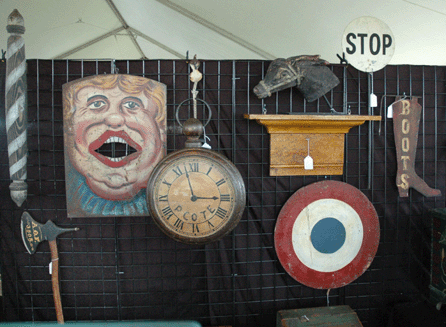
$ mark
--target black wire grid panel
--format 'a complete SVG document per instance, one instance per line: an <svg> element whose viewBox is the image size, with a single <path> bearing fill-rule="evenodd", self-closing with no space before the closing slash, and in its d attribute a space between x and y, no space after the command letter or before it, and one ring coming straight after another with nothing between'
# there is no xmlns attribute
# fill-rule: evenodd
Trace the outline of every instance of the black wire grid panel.
<svg viewBox="0 0 446 327"><path fill-rule="evenodd" d="M397 164L392 120L384 117L382 123L368 123L352 129L346 136L345 164L343 176L292 176L274 177L269 175L269 136L264 127L243 117L247 113L329 112L331 107L338 111L351 110L352 114L380 114L380 108L368 108L368 92L373 91L383 102L384 110L398 95L419 96L423 108L416 160L416 172L432 187L445 191L445 68L428 66L388 66L372 76L342 65L331 66L341 83L323 98L308 104L296 88L287 89L260 101L251 90L264 77L269 61L202 61L203 80L198 84L198 97L210 104L213 118L206 130L212 148L228 157L241 172L247 191L247 206L240 223L231 234L219 241L207 245L193 246L175 242L163 234L149 217L67 218L63 144L62 84L87 76L112 72L113 63L105 61L70 61L28 60L28 198L19 209L9 197L9 173L4 111L1 109L1 152L0 259L3 284L2 312L4 321L56 321L48 265L50 258L48 242L41 243L34 255L27 254L20 236L20 216L26 210L41 224L50 219L60 227L80 227L79 231L60 235L58 239L62 301L66 321L176 319L196 319L204 325L259 326L274 326L277 310L334 305L348 304L354 309L365 326L384 326L394 303L427 299L430 276L430 219L427 209L444 206L444 196L427 198L412 190L408 198L399 198L395 182ZM327 292L306 287L289 276L278 262L274 246L274 226L280 210L289 197L301 187L323 179L341 180L359 188L375 206L380 219L381 237L377 254L368 271L347 286ZM184 147L184 138L174 117L175 107L190 96L189 66L183 61L116 61L118 73L144 76L167 84L168 136L168 153ZM5 62L1 67L1 96L4 97ZM206 112L199 105L199 119Z"/></svg>

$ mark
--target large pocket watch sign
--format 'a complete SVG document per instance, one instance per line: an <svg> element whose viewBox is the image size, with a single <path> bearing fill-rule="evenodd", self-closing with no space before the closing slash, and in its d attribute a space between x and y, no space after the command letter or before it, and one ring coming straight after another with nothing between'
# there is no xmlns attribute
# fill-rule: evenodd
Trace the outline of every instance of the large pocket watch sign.
<svg viewBox="0 0 446 327"><path fill-rule="evenodd" d="M335 181L324 181L314 183L300 189L292 195L281 210L275 228L275 246L278 257L282 265L289 275L299 282L307 286L318 289L330 289L345 286L362 275L372 262L377 250L379 242L379 221L374 207L363 193L356 188L346 183Z"/></svg>
<svg viewBox="0 0 446 327"><path fill-rule="evenodd" d="M192 244L203 244L213 242L223 237L235 228L241 219L245 206L245 189L242 177L234 164L225 157L214 151L201 148L185 148L170 154L158 164L149 180L148 187L151 191L147 195L147 201L151 215L155 222L165 234L177 241Z"/></svg>
<svg viewBox="0 0 446 327"><path fill-rule="evenodd" d="M208 104L197 97L196 86L203 76L198 70L201 62L195 57L189 63L192 70L189 78L194 84L192 92L193 98L186 99L178 105L175 114L178 123L186 137L185 148L173 152L166 156L155 168L147 184L147 202L150 213L154 221L166 235L177 241L190 244L205 244L219 240L233 230L239 222L243 213L246 203L246 191L242 176L234 164L228 159L217 152L204 148L200 138L211 118L212 112ZM193 103L193 115L182 125L179 118L179 109L191 99ZM201 102L208 111L208 120L203 124L197 117L197 101Z"/></svg>
<svg viewBox="0 0 446 327"><path fill-rule="evenodd" d="M166 155L166 86L156 81L138 76L118 74L104 74L76 80L63 85L65 167L68 217L106 216L139 216L148 214L145 189L150 175L154 167Z"/></svg>

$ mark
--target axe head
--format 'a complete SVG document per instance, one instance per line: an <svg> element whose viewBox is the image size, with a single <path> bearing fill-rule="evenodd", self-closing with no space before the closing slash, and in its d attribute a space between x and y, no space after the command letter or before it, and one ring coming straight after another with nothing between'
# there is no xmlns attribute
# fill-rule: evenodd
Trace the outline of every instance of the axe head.
<svg viewBox="0 0 446 327"><path fill-rule="evenodd" d="M21 220L21 233L22 239L26 249L30 254L34 254L36 250L38 244L43 241L50 241L55 240L58 235L65 232L72 231L76 231L80 229L76 228L61 228L57 226L50 220L43 224L39 223L33 219L29 213L25 211L22 215Z"/></svg>

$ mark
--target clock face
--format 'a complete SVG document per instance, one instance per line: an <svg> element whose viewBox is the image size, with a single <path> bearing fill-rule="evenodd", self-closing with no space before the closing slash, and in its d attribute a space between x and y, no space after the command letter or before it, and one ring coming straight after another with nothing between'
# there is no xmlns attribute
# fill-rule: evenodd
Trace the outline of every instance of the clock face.
<svg viewBox="0 0 446 327"><path fill-rule="evenodd" d="M159 164L152 174L147 187L147 199L149 208L156 223L168 236L185 243L205 243L217 240L231 231L238 223L245 207L245 189L241 175L232 163L224 157L212 151L201 149L183 149L168 156Z"/></svg>

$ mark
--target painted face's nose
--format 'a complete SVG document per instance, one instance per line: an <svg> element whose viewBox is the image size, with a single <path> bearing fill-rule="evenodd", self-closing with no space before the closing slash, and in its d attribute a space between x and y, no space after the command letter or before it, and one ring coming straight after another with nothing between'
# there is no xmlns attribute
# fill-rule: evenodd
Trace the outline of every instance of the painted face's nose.
<svg viewBox="0 0 446 327"><path fill-rule="evenodd" d="M105 122L109 127L114 128L118 128L124 125L125 121L125 119L121 113L119 112L114 111L107 114L105 118Z"/></svg>

